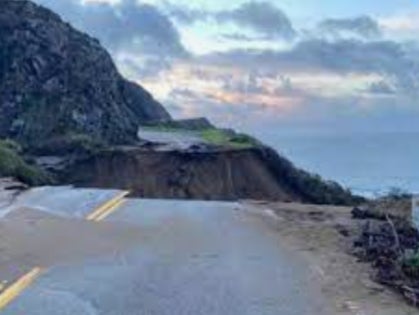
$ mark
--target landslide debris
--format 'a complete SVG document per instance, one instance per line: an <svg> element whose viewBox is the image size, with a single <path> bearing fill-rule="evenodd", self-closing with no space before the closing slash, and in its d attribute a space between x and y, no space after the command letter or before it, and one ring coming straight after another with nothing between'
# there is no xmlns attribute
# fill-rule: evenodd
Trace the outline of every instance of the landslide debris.
<svg viewBox="0 0 419 315"><path fill-rule="evenodd" d="M413 225L410 219L403 215L395 215L395 213L400 213L399 209L390 209L385 213L372 208L365 207L363 208L355 208L352 213L354 218L360 220L364 220L359 237L354 241L355 253L362 261L371 263L374 269L373 279L380 283L388 286L401 293L409 302L415 306L419 306L419 232Z"/></svg>

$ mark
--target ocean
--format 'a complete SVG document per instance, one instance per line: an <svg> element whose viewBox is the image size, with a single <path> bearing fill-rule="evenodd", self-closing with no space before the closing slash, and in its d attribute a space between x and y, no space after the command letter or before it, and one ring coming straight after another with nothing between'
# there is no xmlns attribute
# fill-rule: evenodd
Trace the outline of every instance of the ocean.
<svg viewBox="0 0 419 315"><path fill-rule="evenodd" d="M291 160L296 166L318 174L324 178L336 181L350 189L355 193L370 197L382 195L394 188L413 193L419 193L419 133L367 133L332 135L328 134L309 133L289 134L271 132L273 133L261 133L257 135L262 140L276 149Z"/></svg>

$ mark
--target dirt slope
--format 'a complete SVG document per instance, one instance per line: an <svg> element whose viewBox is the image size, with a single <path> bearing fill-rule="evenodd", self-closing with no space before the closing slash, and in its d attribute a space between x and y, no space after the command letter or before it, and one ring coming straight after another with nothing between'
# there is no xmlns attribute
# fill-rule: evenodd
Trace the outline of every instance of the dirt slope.
<svg viewBox="0 0 419 315"><path fill-rule="evenodd" d="M161 151L132 148L110 150L104 151L75 163L60 174L62 183L70 183L82 186L107 187L131 190L135 196L151 198L180 198L218 200L257 199L307 202L318 203L350 204L354 202L353 196L337 184L325 182L303 171L297 169L287 160L281 157L274 151L265 147L239 150L189 151Z"/></svg>

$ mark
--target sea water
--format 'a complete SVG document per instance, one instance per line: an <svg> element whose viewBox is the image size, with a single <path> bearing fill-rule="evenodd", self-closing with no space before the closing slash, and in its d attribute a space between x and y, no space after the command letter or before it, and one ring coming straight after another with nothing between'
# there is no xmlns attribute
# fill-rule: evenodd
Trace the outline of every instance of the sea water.
<svg viewBox="0 0 419 315"><path fill-rule="evenodd" d="M413 193L419 193L419 133L348 133L344 134L306 133L263 133L258 135L261 139L287 157L297 166L318 174L324 178L336 181L349 188L355 193L371 197L378 196L387 192L394 188Z"/></svg>

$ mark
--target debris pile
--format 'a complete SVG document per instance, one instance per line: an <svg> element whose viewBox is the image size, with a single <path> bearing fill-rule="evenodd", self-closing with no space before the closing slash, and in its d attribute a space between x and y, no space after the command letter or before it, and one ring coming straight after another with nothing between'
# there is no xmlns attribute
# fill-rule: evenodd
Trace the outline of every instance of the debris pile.
<svg viewBox="0 0 419 315"><path fill-rule="evenodd" d="M380 214L365 209L355 208L352 212L353 218L364 220L359 237L354 242L355 250L355 254L363 261L372 263L375 271L374 280L382 284L388 285L404 295L413 305L419 306L419 231L414 228L410 221L403 218Z"/></svg>

